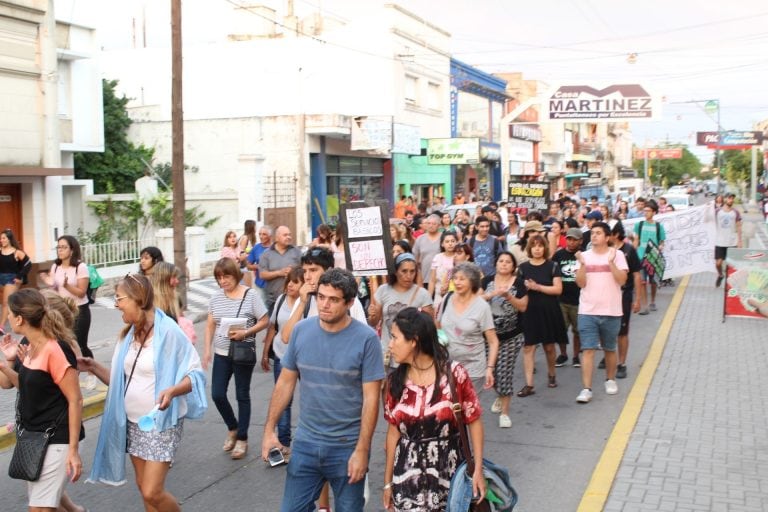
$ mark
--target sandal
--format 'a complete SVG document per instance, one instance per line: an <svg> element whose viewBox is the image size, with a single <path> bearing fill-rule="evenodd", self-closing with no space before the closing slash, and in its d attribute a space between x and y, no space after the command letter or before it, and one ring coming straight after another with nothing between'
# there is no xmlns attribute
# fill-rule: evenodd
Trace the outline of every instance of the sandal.
<svg viewBox="0 0 768 512"><path fill-rule="evenodd" d="M556 377L555 375L552 375L548 376L548 387L550 388L554 388L558 387L558 385L556 381Z"/></svg>
<svg viewBox="0 0 768 512"><path fill-rule="evenodd" d="M535 393L534 387L526 385L521 390L517 392L517 396L520 397L526 397Z"/></svg>
<svg viewBox="0 0 768 512"><path fill-rule="evenodd" d="M238 460L244 458L248 450L248 445L247 441L241 440L237 440L231 453L231 458L234 460Z"/></svg>
<svg viewBox="0 0 768 512"><path fill-rule="evenodd" d="M229 431L223 445L222 450L226 452L232 451L235 446L237 439L237 430L233 431Z"/></svg>

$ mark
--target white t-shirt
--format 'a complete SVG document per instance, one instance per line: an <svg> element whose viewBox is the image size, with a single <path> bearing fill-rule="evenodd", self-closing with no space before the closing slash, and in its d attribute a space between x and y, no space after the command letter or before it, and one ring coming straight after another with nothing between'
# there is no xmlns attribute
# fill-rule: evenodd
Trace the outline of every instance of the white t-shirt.
<svg viewBox="0 0 768 512"><path fill-rule="evenodd" d="M716 228L715 245L721 247L734 247L738 244L737 227L737 223L741 221L741 216L737 209L732 209L726 212L722 208L716 211Z"/></svg>
<svg viewBox="0 0 768 512"><path fill-rule="evenodd" d="M282 359L287 349L287 344L282 341L281 333L282 329L288 322L294 307L298 303L298 299L294 301L293 305L289 306L287 297L282 303L279 310L277 306L280 303L282 295L277 299L269 322L274 325L276 324L279 330L276 333L272 343L272 348L275 354L278 358Z"/></svg>

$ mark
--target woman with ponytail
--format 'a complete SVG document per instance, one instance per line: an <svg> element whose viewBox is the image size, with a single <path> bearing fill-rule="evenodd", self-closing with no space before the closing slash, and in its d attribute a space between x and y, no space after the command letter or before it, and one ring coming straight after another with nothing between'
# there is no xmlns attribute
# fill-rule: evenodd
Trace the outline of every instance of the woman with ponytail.
<svg viewBox="0 0 768 512"><path fill-rule="evenodd" d="M56 510L60 505L67 477L73 482L79 479L82 471L82 464L79 454L79 443L84 437L82 422L82 398L78 381L76 353L73 349L71 326L60 312L49 306L45 298L38 290L26 289L14 293L8 299L10 325L15 334L23 335L29 348L19 350L19 343L8 334L3 337L0 347L7 362L15 362L15 369L5 362L0 363L0 388L18 387L19 395L18 400L19 428L39 432L53 429L39 480L27 484L30 509Z"/></svg>
<svg viewBox="0 0 768 512"><path fill-rule="evenodd" d="M463 458L459 442L459 426L453 413L452 404L457 402L462 404L464 420L468 426L476 469L472 477L474 495L485 497L486 485L482 472L483 440L484 434L479 401L467 372L460 363L449 361L447 349L438 341L436 328L431 315L410 307L402 310L396 315L392 324L389 346L393 360L400 365L386 379L384 399L384 417L389 424L386 439L386 455L383 504L388 511L419 510L441 511L446 509L450 480ZM448 371L452 374L458 396L452 397Z"/></svg>

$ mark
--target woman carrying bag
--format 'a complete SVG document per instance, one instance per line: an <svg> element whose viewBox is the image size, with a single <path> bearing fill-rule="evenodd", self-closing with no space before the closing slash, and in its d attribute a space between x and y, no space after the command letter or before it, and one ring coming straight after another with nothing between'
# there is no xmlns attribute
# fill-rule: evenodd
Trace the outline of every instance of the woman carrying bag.
<svg viewBox="0 0 768 512"><path fill-rule="evenodd" d="M235 260L228 258L221 258L214 267L214 275L221 289L211 299L205 333L205 346L202 361L203 368L207 369L212 362L211 392L213 401L226 424L228 433L222 448L226 452L231 452L232 459L242 459L246 455L248 447L247 443L251 412L250 384L254 368L256 364L255 347L252 362L239 363L236 356L230 356L243 347L235 347L234 343L255 343L255 334L269 326L268 311L259 294L251 291L247 286L240 284L242 277L241 270ZM236 417L227 396L228 384L234 375L238 413ZM222 333L225 319L232 326ZM242 318L242 322L233 321Z"/></svg>

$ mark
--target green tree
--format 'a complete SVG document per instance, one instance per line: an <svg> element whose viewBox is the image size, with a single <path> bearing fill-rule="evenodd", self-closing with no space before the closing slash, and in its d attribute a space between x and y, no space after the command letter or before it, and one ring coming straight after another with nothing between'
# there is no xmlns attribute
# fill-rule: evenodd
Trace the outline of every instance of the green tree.
<svg viewBox="0 0 768 512"><path fill-rule="evenodd" d="M669 145L664 149L682 147L682 157L678 159L655 160L649 159L648 166L652 169L651 182L658 185L665 186L670 186L679 183L685 179L699 177L702 165L698 158L685 147L678 145ZM633 161L633 167L637 172L639 177L644 177L644 159L637 159Z"/></svg>
<svg viewBox="0 0 768 512"><path fill-rule="evenodd" d="M79 152L74 154L75 176L80 179L93 179L95 193L129 193L134 191L135 181L145 174L145 162L151 162L155 150L142 145L136 146L128 140L127 131L132 122L125 109L130 98L116 96L117 80L103 80L103 99L105 148L103 153Z"/></svg>
<svg viewBox="0 0 768 512"><path fill-rule="evenodd" d="M731 183L741 185L747 183L751 180L751 150L724 150L721 155L722 168L726 171L722 175L724 179ZM756 156L757 164L757 175L760 176L763 170L763 153L759 149ZM713 165L716 165L717 157L713 157Z"/></svg>

